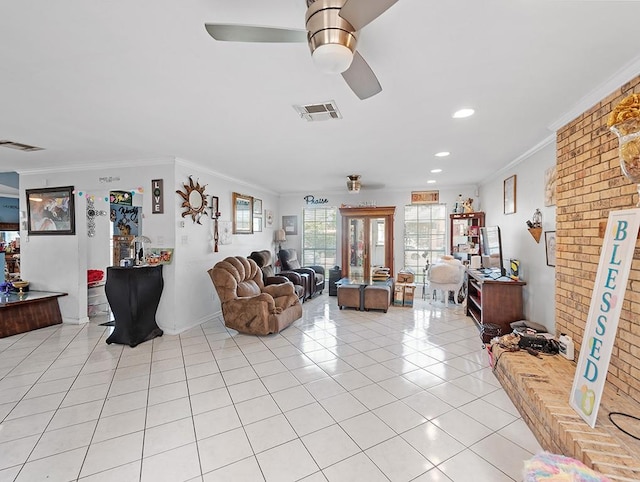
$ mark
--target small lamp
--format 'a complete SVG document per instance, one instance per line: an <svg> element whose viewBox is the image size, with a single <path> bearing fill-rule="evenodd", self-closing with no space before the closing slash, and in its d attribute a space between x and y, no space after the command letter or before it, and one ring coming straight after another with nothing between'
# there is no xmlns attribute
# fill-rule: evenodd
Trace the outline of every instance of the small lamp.
<svg viewBox="0 0 640 482"><path fill-rule="evenodd" d="M133 252L136 266L137 265L143 265L145 260L144 255L144 244L147 243L147 244L151 243L151 239L149 237L140 235L141 236L135 236L131 241L130 245L133 249Z"/></svg>
<svg viewBox="0 0 640 482"><path fill-rule="evenodd" d="M286 235L284 229L279 229L275 231L274 235L274 239L277 244L278 242L278 248L279 252L282 248L280 243L286 242Z"/></svg>

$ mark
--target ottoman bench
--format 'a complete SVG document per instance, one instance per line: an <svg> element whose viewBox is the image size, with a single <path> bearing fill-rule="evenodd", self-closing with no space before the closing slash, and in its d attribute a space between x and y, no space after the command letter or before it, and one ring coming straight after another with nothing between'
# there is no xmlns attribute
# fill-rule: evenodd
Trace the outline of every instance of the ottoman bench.
<svg viewBox="0 0 640 482"><path fill-rule="evenodd" d="M368 311L372 309L382 310L386 313L391 303L391 289L389 285L370 285L365 287L364 292L364 309Z"/></svg>
<svg viewBox="0 0 640 482"><path fill-rule="evenodd" d="M346 307L358 309L361 309L361 287L358 285L338 285L337 290L337 304L340 309Z"/></svg>

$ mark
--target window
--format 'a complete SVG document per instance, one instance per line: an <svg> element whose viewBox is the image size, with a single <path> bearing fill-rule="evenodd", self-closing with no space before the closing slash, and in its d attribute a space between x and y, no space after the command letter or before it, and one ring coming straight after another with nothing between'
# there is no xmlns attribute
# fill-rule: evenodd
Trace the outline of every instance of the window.
<svg viewBox="0 0 640 482"><path fill-rule="evenodd" d="M326 272L336 265L337 247L337 210L334 206L330 208L303 208L303 245L302 262L303 266L316 265L323 266Z"/></svg>
<svg viewBox="0 0 640 482"><path fill-rule="evenodd" d="M404 267L410 268L416 275L416 283L422 283L424 278L424 269L427 263L433 263L446 253L446 204L434 204L424 205L405 205L404 254Z"/></svg>

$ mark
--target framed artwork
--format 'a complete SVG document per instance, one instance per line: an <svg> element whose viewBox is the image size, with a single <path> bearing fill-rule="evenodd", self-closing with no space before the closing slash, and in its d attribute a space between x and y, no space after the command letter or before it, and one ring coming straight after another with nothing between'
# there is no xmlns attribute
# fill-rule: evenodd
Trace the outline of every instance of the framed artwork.
<svg viewBox="0 0 640 482"><path fill-rule="evenodd" d="M75 219L74 186L67 186L65 187L58 187L26 190L28 225L28 235L75 235Z"/></svg>
<svg viewBox="0 0 640 482"><path fill-rule="evenodd" d="M253 234L253 197L233 192L233 234Z"/></svg>
<svg viewBox="0 0 640 482"><path fill-rule="evenodd" d="M211 215L213 219L219 218L220 217L219 206L219 198L216 196L211 196Z"/></svg>
<svg viewBox="0 0 640 482"><path fill-rule="evenodd" d="M273 211L271 210L265 210L264 214L265 218L265 226L269 228L271 228L273 225Z"/></svg>
<svg viewBox="0 0 640 482"><path fill-rule="evenodd" d="M546 260L547 267L548 266L556 267L556 231L545 231Z"/></svg>
<svg viewBox="0 0 640 482"><path fill-rule="evenodd" d="M254 217L253 220L253 232L262 232L262 217Z"/></svg>
<svg viewBox="0 0 640 482"><path fill-rule="evenodd" d="M257 198L253 198L253 215L256 216L262 216L262 200Z"/></svg>
<svg viewBox="0 0 640 482"><path fill-rule="evenodd" d="M557 170L556 166L554 166L545 170L544 179L545 188L544 197L544 206L552 206L556 205L557 174Z"/></svg>
<svg viewBox="0 0 640 482"><path fill-rule="evenodd" d="M514 175L504 180L504 195L503 199L504 203L504 214L512 214L516 212L516 175Z"/></svg>
<svg viewBox="0 0 640 482"><path fill-rule="evenodd" d="M282 225L286 235L298 235L297 215L292 215L290 216L282 216Z"/></svg>
<svg viewBox="0 0 640 482"><path fill-rule="evenodd" d="M232 221L219 221L219 245L228 245L232 244Z"/></svg>

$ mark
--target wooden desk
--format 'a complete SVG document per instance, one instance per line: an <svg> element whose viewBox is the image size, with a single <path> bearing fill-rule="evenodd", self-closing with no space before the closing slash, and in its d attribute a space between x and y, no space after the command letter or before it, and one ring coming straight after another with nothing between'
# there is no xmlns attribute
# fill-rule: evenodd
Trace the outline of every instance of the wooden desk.
<svg viewBox="0 0 640 482"><path fill-rule="evenodd" d="M57 298L68 294L66 293L39 291L32 290L20 295L16 292L8 294L0 294L0 338L30 331L36 329L62 323L62 319Z"/></svg>

